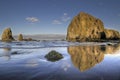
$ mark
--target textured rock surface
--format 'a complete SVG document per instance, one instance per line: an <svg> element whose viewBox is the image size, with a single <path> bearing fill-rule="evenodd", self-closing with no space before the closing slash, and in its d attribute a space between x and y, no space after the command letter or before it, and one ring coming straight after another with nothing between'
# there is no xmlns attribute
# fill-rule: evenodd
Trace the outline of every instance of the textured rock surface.
<svg viewBox="0 0 120 80"><path fill-rule="evenodd" d="M51 51L47 54L46 53L45 58L49 61L50 61L54 62L59 60L63 58L62 54L61 54L58 52L53 50Z"/></svg>
<svg viewBox="0 0 120 80"><path fill-rule="evenodd" d="M120 35L119 32L118 32L114 30L108 29L106 29L104 30L106 35L106 39L120 39Z"/></svg>
<svg viewBox="0 0 120 80"><path fill-rule="evenodd" d="M19 41L23 41L23 35L21 34L19 34L18 39Z"/></svg>
<svg viewBox="0 0 120 80"><path fill-rule="evenodd" d="M74 66L75 66L81 71L85 71L93 67L97 64L101 62L104 58L104 54L113 54L118 51L120 50L120 44L115 44L117 45L105 46L72 46L68 47L68 53L70 54L72 62L73 62Z"/></svg>
<svg viewBox="0 0 120 80"><path fill-rule="evenodd" d="M3 31L2 36L2 41L13 41L14 39L12 35L12 32L10 28L7 28Z"/></svg>
<svg viewBox="0 0 120 80"><path fill-rule="evenodd" d="M109 33L109 30L106 31L106 29L104 29L104 25L102 21L101 20L94 17L86 13L82 12L80 13L76 16L75 16L68 27L67 31L67 35L66 39L69 41L91 41L91 40L93 41L97 39L97 40L101 39L105 39L109 37L108 34L111 36L118 38L118 36L119 32L115 31L112 32L117 35L115 37L110 31ZM109 34L110 32L111 34Z"/></svg>

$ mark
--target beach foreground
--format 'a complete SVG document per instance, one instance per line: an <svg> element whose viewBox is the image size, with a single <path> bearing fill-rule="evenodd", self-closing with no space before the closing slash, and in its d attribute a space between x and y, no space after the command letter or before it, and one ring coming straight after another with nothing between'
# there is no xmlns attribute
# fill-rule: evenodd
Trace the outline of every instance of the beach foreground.
<svg viewBox="0 0 120 80"><path fill-rule="evenodd" d="M12 42L10 43L0 42L0 80L119 80L120 78L120 44L116 42L84 42L80 43L76 42L74 43L63 41L56 41L50 40L52 41L43 41L35 42L37 41L25 42L26 41L20 42ZM53 61L48 61L44 56L52 50L54 50L62 54L63 56L63 58L57 61L51 62Z"/></svg>

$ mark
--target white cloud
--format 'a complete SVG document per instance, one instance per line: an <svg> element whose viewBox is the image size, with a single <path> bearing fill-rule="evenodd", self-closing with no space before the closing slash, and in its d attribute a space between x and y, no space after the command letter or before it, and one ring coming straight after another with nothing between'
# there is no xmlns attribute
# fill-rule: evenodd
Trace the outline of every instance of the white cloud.
<svg viewBox="0 0 120 80"><path fill-rule="evenodd" d="M70 20L70 18L67 13L64 13L61 19L63 22L66 22Z"/></svg>
<svg viewBox="0 0 120 80"><path fill-rule="evenodd" d="M62 24L62 22L58 20L53 20L53 24Z"/></svg>
<svg viewBox="0 0 120 80"><path fill-rule="evenodd" d="M27 17L26 20L33 23L36 22L40 21L39 20L38 18L34 17Z"/></svg>
<svg viewBox="0 0 120 80"><path fill-rule="evenodd" d="M63 16L62 19L62 21L66 22L70 20L70 17L66 16Z"/></svg>
<svg viewBox="0 0 120 80"><path fill-rule="evenodd" d="M63 13L62 17L59 18L61 19L53 20L53 24L61 24L70 20L71 19L68 15L67 13Z"/></svg>
<svg viewBox="0 0 120 80"><path fill-rule="evenodd" d="M69 14L65 13L63 15L65 16Z"/></svg>

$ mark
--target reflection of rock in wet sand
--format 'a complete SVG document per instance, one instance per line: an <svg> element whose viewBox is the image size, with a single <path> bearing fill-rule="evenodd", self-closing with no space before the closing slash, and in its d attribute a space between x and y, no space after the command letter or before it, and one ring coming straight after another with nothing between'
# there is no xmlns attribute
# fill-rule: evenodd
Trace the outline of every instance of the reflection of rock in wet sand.
<svg viewBox="0 0 120 80"><path fill-rule="evenodd" d="M0 55L0 56L4 56L5 60L10 60L11 54L11 47L7 47L3 48L4 52L1 54Z"/></svg>
<svg viewBox="0 0 120 80"><path fill-rule="evenodd" d="M104 54L113 54L120 49L120 44L114 44L116 45L112 45L102 46L101 49L102 50Z"/></svg>
<svg viewBox="0 0 120 80"><path fill-rule="evenodd" d="M118 45L110 45L108 46L74 46L68 47L68 52L71 56L71 59L74 65L75 66L81 70L79 71L84 71L89 69L96 65L96 64L101 62L104 58L104 54L109 53L113 53L119 49L120 49L120 46Z"/></svg>

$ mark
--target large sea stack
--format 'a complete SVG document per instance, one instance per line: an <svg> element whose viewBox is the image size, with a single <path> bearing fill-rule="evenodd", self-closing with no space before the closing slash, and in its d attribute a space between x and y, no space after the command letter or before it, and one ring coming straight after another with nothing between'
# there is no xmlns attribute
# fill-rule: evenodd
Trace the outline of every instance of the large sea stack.
<svg viewBox="0 0 120 80"><path fill-rule="evenodd" d="M10 28L6 28L3 32L2 35L2 39L1 37L2 41L13 41L14 39L12 35L12 32Z"/></svg>
<svg viewBox="0 0 120 80"><path fill-rule="evenodd" d="M120 35L118 31L105 29L104 26L103 22L99 19L94 17L89 14L82 12L81 12L76 16L75 16L71 22L68 27L67 34L66 40L67 39L69 41L79 41L77 42L82 41L92 41L107 40L112 40L110 39L115 40L120 39Z"/></svg>

